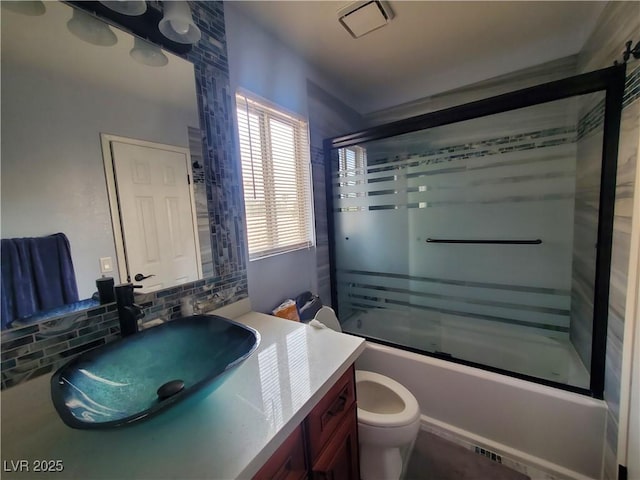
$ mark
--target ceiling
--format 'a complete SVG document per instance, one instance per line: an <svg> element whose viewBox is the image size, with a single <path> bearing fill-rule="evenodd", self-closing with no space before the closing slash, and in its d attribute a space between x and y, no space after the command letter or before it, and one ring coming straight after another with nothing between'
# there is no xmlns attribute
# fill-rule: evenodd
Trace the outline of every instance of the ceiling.
<svg viewBox="0 0 640 480"><path fill-rule="evenodd" d="M325 1L247 1L233 2L233 7L288 45L341 89L337 94L359 112L365 114L422 98L514 71L578 53L593 29L606 2L556 1L547 2L533 1L474 2L458 1L389 1L395 17L389 24L355 40L338 22L337 11L353 2Z"/></svg>

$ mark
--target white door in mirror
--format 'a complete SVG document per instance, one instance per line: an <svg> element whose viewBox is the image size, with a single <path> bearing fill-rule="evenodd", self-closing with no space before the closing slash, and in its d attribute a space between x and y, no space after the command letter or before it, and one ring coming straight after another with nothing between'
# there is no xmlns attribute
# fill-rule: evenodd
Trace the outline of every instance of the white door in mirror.
<svg viewBox="0 0 640 480"><path fill-rule="evenodd" d="M118 195L118 200L126 254L127 270L132 282L135 275L141 274L146 278L139 283L143 286L141 293L149 292L175 285L197 280L199 276L198 244L195 235L191 190L188 180L188 157L183 153L156 148L112 141L111 148Z"/></svg>

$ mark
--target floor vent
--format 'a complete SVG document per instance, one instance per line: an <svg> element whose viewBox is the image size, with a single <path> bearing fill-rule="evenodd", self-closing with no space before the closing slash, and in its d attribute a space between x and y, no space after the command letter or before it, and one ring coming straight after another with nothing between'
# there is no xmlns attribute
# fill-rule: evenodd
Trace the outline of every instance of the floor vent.
<svg viewBox="0 0 640 480"><path fill-rule="evenodd" d="M475 446L475 453L486 457L491 460L496 462L500 464L502 464L502 457L498 454L496 453L478 446Z"/></svg>

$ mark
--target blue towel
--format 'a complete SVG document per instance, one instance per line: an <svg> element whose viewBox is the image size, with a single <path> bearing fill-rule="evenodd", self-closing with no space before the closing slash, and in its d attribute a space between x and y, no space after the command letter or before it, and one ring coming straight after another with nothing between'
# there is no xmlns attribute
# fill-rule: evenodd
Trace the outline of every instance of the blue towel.
<svg viewBox="0 0 640 480"><path fill-rule="evenodd" d="M8 328L14 320L28 317L39 311L59 307L79 300L75 276L68 239L62 232L50 236L31 238L1 239L1 260L2 282L0 286L1 306L1 323L2 329Z"/></svg>

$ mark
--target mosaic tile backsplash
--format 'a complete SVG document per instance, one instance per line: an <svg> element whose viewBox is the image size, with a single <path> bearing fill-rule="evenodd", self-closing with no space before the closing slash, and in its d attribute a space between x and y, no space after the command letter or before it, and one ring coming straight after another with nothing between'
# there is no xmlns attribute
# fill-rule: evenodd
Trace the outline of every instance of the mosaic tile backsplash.
<svg viewBox="0 0 640 480"><path fill-rule="evenodd" d="M196 300L211 309L248 297L246 268L244 223L240 172L236 161L234 133L226 45L224 16L222 2L197 1L191 3L194 20L202 32L202 40L184 57L194 64L202 140L202 156L198 158L203 168L193 176L199 191L205 190L198 197L206 200L209 218L210 253L206 253L205 279L135 298L145 308L146 320L159 318L165 321L180 317L181 299ZM1 350L2 390L51 372L76 355L119 338L119 327L115 303L58 317L41 323L3 332L1 336Z"/></svg>
<svg viewBox="0 0 640 480"><path fill-rule="evenodd" d="M81 353L119 338L120 330L116 304L112 303L69 315L3 332L1 360L2 372L2 390L45 374L50 373L75 356ZM247 289L246 277L241 275L220 278L215 277L145 295L136 295L136 302L144 307L145 317L142 324L152 320L170 321L181 317L181 303L186 299L192 302L197 302L206 310L217 308L236 301Z"/></svg>

